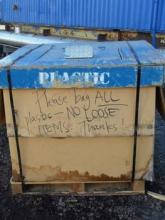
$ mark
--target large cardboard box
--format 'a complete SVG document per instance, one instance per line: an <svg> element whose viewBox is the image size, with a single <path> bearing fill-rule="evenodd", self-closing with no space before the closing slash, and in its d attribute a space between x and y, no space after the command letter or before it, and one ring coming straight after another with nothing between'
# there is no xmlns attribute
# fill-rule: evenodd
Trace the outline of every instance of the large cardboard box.
<svg viewBox="0 0 165 220"><path fill-rule="evenodd" d="M3 90L7 130L10 145L13 179L12 186L23 185L22 189L28 185L43 186L46 182L46 188L50 185L77 183L81 189L73 189L74 192L84 192L87 185L105 182L109 186L113 182L122 183L126 182L133 188L128 188L134 191L135 182L143 179L153 180L153 166L155 118L156 88L162 86L164 74L164 59L159 52L146 42L132 41L128 42L106 42L102 43L90 42L80 42L76 45L72 44L38 45L28 45L0 61L0 86ZM11 107L12 102L15 114L15 126L18 130L18 136L15 136ZM21 161L24 180L20 175ZM11 97L9 99L9 85Z"/></svg>
<svg viewBox="0 0 165 220"><path fill-rule="evenodd" d="M43 182L56 181L96 181L131 180L133 158L135 109L136 89L132 88L124 88L122 89L58 89L36 90L14 90L13 95L18 129L20 138L19 139L23 170L25 181L39 181ZM148 172L152 170L153 148L154 140L155 102L155 87L149 87L147 88L142 88L140 94L139 117L139 135L137 145L136 170L136 179L139 180L147 176ZM19 169L18 165L16 145L13 128L9 94L9 90L4 90L4 99L5 105L7 126L9 139L13 174L13 181L19 181Z"/></svg>

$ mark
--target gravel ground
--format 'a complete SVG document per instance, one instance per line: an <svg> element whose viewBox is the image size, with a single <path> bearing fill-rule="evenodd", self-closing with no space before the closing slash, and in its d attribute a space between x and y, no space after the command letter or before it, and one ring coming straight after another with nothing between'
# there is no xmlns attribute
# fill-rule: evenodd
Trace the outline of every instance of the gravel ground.
<svg viewBox="0 0 165 220"><path fill-rule="evenodd" d="M11 168L8 145L4 127L0 127L0 132L0 220L13 219L47 219L65 219L69 220L80 219L87 219L91 220L96 219L136 219L165 220L165 202L157 200L145 195L133 196L96 196L92 197L88 196L77 196L73 195L67 196L33 195L22 195L12 196L10 190L9 181L11 173ZM155 159L155 177L156 179L155 183L147 183L147 188L155 192L164 193L165 195L165 123L157 113L156 128L156 136Z"/></svg>

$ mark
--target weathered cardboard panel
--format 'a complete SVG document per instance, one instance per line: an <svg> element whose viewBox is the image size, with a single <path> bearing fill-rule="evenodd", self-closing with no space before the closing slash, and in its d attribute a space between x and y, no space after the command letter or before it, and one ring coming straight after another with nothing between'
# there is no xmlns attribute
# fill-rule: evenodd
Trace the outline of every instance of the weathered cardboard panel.
<svg viewBox="0 0 165 220"><path fill-rule="evenodd" d="M38 90L13 90L16 116L20 136L29 137L41 136L54 137L70 137L74 136L78 137L85 136L122 136L133 135L134 131L135 104L136 100L136 89L130 88L125 88L121 89L60 89ZM154 132L155 110L155 88L153 87L141 89L140 98L139 123L139 134L144 135L152 135ZM6 115L8 134L10 136L14 136L8 90L4 90L4 94Z"/></svg>
<svg viewBox="0 0 165 220"><path fill-rule="evenodd" d="M133 137L96 137L94 138L20 138L20 144L23 167L23 172L25 177L25 181L43 181L47 182L54 181L102 181L125 180L131 179L133 147ZM143 137L139 137L137 147L136 172L136 179L142 179L147 173L152 162L154 137L152 136L147 136ZM16 147L14 138L9 138L13 175L14 181L19 181L19 173Z"/></svg>

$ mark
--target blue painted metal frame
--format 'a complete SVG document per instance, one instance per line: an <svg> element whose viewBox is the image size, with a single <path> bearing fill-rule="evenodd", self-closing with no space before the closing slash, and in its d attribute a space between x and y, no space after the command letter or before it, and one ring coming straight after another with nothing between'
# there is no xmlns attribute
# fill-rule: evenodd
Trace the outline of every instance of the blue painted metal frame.
<svg viewBox="0 0 165 220"><path fill-rule="evenodd" d="M130 41L128 46L128 42L104 43L90 43L94 51L94 57L86 59L66 59L64 51L69 44L51 45L28 45L16 51L16 52L0 61L0 88L8 88L6 69L10 69L13 89L50 88L62 88L81 87L90 88L94 87L97 88L132 87L136 87L138 63L130 49L130 44L141 65L141 87L152 86L159 86L163 84L164 70L165 59L158 50L155 50L151 45L144 41Z"/></svg>
<svg viewBox="0 0 165 220"><path fill-rule="evenodd" d="M26 89L31 88L55 88L59 87L63 88L80 87L90 88L95 87L99 88L120 87L136 87L136 77L137 67L131 67L103 68L105 67L97 68L81 68L69 68L44 69L40 72L38 69L26 70L11 70L11 76L13 87L13 89L17 89L22 88ZM8 84L6 74L6 70L0 72L0 87L8 88ZM156 80L155 83L159 81ZM102 78L102 80L99 79ZM145 80L144 83L145 86Z"/></svg>

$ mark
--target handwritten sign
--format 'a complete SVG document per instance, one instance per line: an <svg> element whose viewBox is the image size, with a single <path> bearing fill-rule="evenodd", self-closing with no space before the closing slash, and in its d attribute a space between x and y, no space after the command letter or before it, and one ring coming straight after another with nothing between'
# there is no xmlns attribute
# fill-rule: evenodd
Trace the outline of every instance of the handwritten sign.
<svg viewBox="0 0 165 220"><path fill-rule="evenodd" d="M59 137L90 136L88 137L97 136L115 136L122 135L120 136L133 135L134 131L135 103L136 91L135 89L50 89L46 90L18 90L14 91L14 99L16 111L16 117L20 136L40 136ZM153 131L154 123L154 101L152 95L150 99L148 94L151 94L153 89L146 90L151 92L141 92L148 95L143 95L142 101L144 101L146 109L150 109L150 113L144 110L139 112L141 113L139 121L140 129L149 133L150 135ZM9 135L13 135L13 129L11 113L12 112L6 112L7 117L8 131ZM7 111L9 111L9 98L6 90L5 101Z"/></svg>

